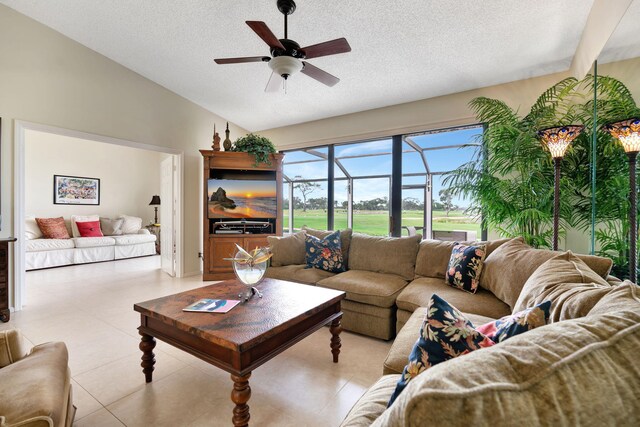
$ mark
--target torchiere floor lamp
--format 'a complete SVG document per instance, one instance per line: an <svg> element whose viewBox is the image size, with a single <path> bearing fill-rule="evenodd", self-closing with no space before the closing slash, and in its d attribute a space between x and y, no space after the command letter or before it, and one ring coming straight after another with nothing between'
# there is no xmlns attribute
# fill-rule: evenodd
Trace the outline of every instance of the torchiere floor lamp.
<svg viewBox="0 0 640 427"><path fill-rule="evenodd" d="M538 132L538 136L542 139L544 145L549 151L553 159L554 165L554 199L553 222L553 251L558 250L559 218L559 197L560 171L561 161L572 141L581 133L583 126L579 125L570 125L543 129Z"/></svg>
<svg viewBox="0 0 640 427"><path fill-rule="evenodd" d="M620 141L629 159L630 202L630 210L629 214L630 228L629 275L632 282L637 284L637 252L636 248L637 232L637 198L636 175L636 161L637 155L640 150L640 118L632 118L603 126L612 136Z"/></svg>

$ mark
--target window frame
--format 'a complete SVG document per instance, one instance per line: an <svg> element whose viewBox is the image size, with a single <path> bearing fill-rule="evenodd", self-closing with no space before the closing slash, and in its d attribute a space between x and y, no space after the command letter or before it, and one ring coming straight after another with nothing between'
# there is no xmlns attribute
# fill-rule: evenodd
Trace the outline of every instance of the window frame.
<svg viewBox="0 0 640 427"><path fill-rule="evenodd" d="M447 149L467 147L470 143L465 143L428 147L422 147L410 138L420 135L458 131L468 129L480 129L485 132L486 126L480 123L476 123L467 125L435 129L383 137L314 146L281 151L285 156L283 167L287 164L300 164L327 161L327 179L318 178L295 180L283 173L284 183L288 185L289 210L288 223L284 228L287 233L294 233L293 185L298 182L327 182L327 230L333 230L335 223L335 196L334 181L347 181L347 228L353 228L353 210L354 180L385 178L389 179L389 236L400 236L402 232L402 194L404 189L424 189L423 229L426 236L431 236L433 228L433 176L442 175L451 171L444 171L432 172L429 166L428 156L425 152ZM392 171L388 174L376 174L361 176L353 176L340 160L390 155L392 159ZM391 139L391 152L386 152L344 156L336 156L335 147L372 142ZM425 172L402 173L402 154L416 152L420 154ZM300 161L286 162L286 153L300 151L316 156L317 159ZM402 178L420 176L425 177L425 184L404 184ZM480 222L481 226L481 239L486 241L487 235L486 225L481 215ZM345 177L335 177L335 166L340 169ZM317 150L327 148L327 155ZM486 150L483 146L483 158L486 158ZM411 149L404 149L404 144L409 145Z"/></svg>

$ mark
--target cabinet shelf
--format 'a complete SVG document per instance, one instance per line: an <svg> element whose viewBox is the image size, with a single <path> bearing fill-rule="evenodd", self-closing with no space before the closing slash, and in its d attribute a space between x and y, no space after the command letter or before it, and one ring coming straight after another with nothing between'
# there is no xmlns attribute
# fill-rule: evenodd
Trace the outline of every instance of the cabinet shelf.
<svg viewBox="0 0 640 427"><path fill-rule="evenodd" d="M282 164L283 154L276 154L270 155L271 165L261 164L254 168L255 159L247 153L201 150L204 166L203 175L204 179L203 188L203 231L203 280L222 280L234 277L233 269L230 261L224 259L232 257L236 250L236 244L247 250L267 246L267 236L281 236L283 227L282 206L283 199L282 186ZM256 219L235 219L209 218L209 206L208 179L274 180L276 187L276 198L277 214L276 218ZM215 230L225 230L226 232L216 233ZM263 227L256 223L268 224ZM237 229L239 233L229 232Z"/></svg>

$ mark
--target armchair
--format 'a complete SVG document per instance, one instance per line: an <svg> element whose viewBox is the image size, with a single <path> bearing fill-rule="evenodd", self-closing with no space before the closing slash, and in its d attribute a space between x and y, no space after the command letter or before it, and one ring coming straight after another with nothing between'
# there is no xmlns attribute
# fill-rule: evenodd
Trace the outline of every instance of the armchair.
<svg viewBox="0 0 640 427"><path fill-rule="evenodd" d="M68 427L72 425L76 410L73 404L67 348L63 342L52 342L38 345L29 349L19 330L0 331L0 427Z"/></svg>

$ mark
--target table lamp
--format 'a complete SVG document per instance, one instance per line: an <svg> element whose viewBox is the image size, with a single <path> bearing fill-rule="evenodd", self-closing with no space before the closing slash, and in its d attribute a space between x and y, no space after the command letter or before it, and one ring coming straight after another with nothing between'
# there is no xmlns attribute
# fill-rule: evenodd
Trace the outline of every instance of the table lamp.
<svg viewBox="0 0 640 427"><path fill-rule="evenodd" d="M154 206L155 215L154 220L154 224L158 224L158 207L161 203L160 198L158 195L153 195L151 201L149 204L150 206Z"/></svg>

